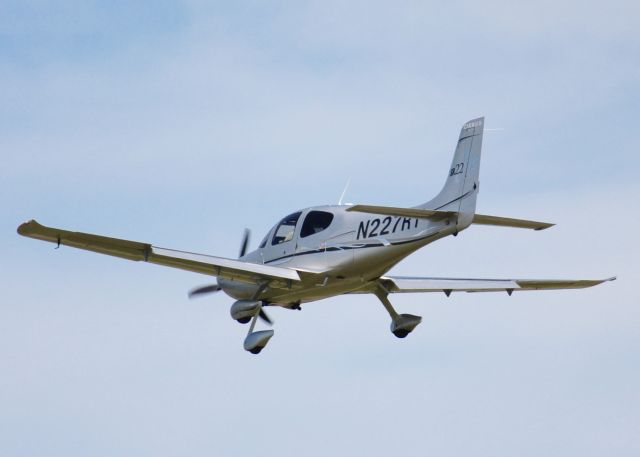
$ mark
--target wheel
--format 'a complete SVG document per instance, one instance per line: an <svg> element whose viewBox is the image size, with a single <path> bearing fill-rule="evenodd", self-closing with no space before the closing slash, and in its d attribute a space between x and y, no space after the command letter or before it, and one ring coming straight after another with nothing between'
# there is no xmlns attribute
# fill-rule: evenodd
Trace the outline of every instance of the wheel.
<svg viewBox="0 0 640 457"><path fill-rule="evenodd" d="M399 329L392 332L396 337L401 338L405 338L410 332L410 331L403 329Z"/></svg>
<svg viewBox="0 0 640 457"><path fill-rule="evenodd" d="M245 324L249 322L250 322L251 318L250 315L249 317L245 317L238 319L237 318L237 322L242 323L240 324Z"/></svg>

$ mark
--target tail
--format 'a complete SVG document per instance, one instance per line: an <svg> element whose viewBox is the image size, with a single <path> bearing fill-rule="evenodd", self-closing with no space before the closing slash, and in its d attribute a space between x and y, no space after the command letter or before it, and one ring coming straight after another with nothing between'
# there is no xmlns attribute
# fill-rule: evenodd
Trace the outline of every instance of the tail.
<svg viewBox="0 0 640 457"><path fill-rule="evenodd" d="M463 125L444 187L436 197L417 207L423 209L458 212L457 227L458 231L465 229L472 223L475 212L477 195L479 191L479 173L484 123L484 116L469 121Z"/></svg>

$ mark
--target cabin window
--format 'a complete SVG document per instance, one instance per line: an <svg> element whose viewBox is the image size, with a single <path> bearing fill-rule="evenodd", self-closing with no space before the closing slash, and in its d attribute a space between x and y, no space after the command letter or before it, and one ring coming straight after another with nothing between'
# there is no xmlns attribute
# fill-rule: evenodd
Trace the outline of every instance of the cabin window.
<svg viewBox="0 0 640 457"><path fill-rule="evenodd" d="M285 242L289 241L293 238L297 222L302 212L298 212L290 215L284 218L278 225L274 233L272 241L272 245L276 245Z"/></svg>
<svg viewBox="0 0 640 457"><path fill-rule="evenodd" d="M301 238L315 234L320 232L328 228L333 220L334 216L332 213L321 211L310 211L306 217L301 230Z"/></svg>

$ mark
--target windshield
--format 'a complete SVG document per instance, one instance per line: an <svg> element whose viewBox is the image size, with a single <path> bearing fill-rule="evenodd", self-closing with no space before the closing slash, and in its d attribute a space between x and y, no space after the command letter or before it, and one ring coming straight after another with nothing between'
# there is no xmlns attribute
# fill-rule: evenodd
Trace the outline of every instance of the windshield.
<svg viewBox="0 0 640 457"><path fill-rule="evenodd" d="M289 241L293 238L297 222L302 212L296 212L284 218L278 225L275 230L272 241L272 245L277 245Z"/></svg>

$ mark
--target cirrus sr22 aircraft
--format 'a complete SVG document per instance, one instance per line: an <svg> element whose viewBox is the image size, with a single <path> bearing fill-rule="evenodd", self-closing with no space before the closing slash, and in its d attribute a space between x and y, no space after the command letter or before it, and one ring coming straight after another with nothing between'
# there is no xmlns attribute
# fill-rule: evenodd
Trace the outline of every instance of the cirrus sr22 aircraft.
<svg viewBox="0 0 640 457"><path fill-rule="evenodd" d="M405 338L422 321L420 316L397 313L387 297L394 293L443 292L448 296L453 292L507 292L510 296L514 291L581 288L590 287L615 278L600 280L465 279L426 277L398 277L385 274L396 264L415 251L435 241L450 235L456 235L473 224L478 224L541 230L551 227L549 223L484 215L475 213L477 195L479 191L479 173L484 124L484 117L466 122L462 127L445 183L439 194L427 202L411 208L365 205L330 205L303 209L286 216L269 231L255 251L246 253L249 232L245 232L238 260L157 247L150 244L46 227L32 220L19 226L18 233L28 237L136 261L143 261L217 277L217 283L192 290L190 296L221 290L236 300L230 310L232 318L242 323L251 323L244 344L244 349L257 355L274 335L273 330L254 331L258 317L272 324L263 307L278 306L289 309L300 309L301 304L343 294L373 294L378 298L391 317L391 332L399 338Z"/></svg>

